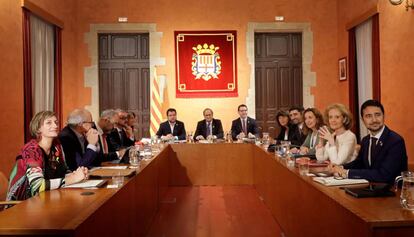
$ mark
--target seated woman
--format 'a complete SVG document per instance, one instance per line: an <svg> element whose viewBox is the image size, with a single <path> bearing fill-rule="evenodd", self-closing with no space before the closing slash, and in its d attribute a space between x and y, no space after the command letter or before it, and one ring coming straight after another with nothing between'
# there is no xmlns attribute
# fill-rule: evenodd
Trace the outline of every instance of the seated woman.
<svg viewBox="0 0 414 237"><path fill-rule="evenodd" d="M330 160L334 165L340 165L348 163L354 160L357 156L356 147L356 135L349 130L352 125L352 117L348 109L343 104L332 104L325 111L325 118L329 126L329 130L325 125L319 129L319 137L321 138L316 148L316 158L320 161ZM326 145L322 145L325 140Z"/></svg>
<svg viewBox="0 0 414 237"><path fill-rule="evenodd" d="M318 129L324 126L324 122L322 114L315 108L309 108L305 110L303 114L305 125L303 129L304 134L307 134L306 138L304 142L300 148L300 154L306 154L315 155L316 150L315 149L316 145L320 142L319 136Z"/></svg>
<svg viewBox="0 0 414 237"><path fill-rule="evenodd" d="M7 195L7 200L24 200L38 194L40 192L59 188L63 186L79 182L86 179L88 170L84 167L80 167L72 173L68 174L68 170L62 153L62 149L60 145L57 141L58 132L58 124L55 113L50 111L43 111L36 114L30 122L30 127L31 135L35 138L25 144L16 159L16 163L11 173L9 187Z"/></svg>
<svg viewBox="0 0 414 237"><path fill-rule="evenodd" d="M276 115L276 121L279 126L281 129L279 134L275 139L279 141L288 141L289 139L289 126L290 122L289 115L287 111L280 110Z"/></svg>

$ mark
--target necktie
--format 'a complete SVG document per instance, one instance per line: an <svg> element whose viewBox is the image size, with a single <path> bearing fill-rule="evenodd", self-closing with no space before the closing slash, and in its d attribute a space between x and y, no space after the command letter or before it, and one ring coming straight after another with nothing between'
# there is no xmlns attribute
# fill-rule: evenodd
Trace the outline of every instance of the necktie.
<svg viewBox="0 0 414 237"><path fill-rule="evenodd" d="M211 129L210 131L211 123L212 122L207 122L207 131L206 136L209 137L207 136L211 135Z"/></svg>
<svg viewBox="0 0 414 237"><path fill-rule="evenodd" d="M247 128L246 123L246 119L242 119L243 132L246 136L247 134Z"/></svg>
<svg viewBox="0 0 414 237"><path fill-rule="evenodd" d="M107 135L106 134L102 134L102 139L103 153L106 154L108 153L108 148L106 138Z"/></svg>
<svg viewBox="0 0 414 237"><path fill-rule="evenodd" d="M123 139L122 130L117 131L119 132L120 141L123 146L123 141L124 143Z"/></svg>
<svg viewBox="0 0 414 237"><path fill-rule="evenodd" d="M371 141L370 154L370 162L371 160L370 164L372 165L374 158L375 152L377 145L377 143L378 139L374 137L371 137Z"/></svg>

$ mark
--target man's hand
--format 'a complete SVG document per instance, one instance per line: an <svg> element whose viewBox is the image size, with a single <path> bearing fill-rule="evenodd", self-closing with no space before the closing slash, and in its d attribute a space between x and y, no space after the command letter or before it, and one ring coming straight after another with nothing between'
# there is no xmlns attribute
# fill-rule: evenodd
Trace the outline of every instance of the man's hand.
<svg viewBox="0 0 414 237"><path fill-rule="evenodd" d="M248 134L248 138L252 139L256 138L256 136L249 132Z"/></svg>
<svg viewBox="0 0 414 237"><path fill-rule="evenodd" d="M174 136L172 134L168 134L166 135L161 137L161 139L165 141L174 139Z"/></svg>
<svg viewBox="0 0 414 237"><path fill-rule="evenodd" d="M119 158L122 158L124 155L126 151L126 149L124 148L120 149L118 152Z"/></svg>
<svg viewBox="0 0 414 237"><path fill-rule="evenodd" d="M98 143L99 135L97 130L92 128L86 133L86 137L88 144L96 145Z"/></svg>
<svg viewBox="0 0 414 237"><path fill-rule="evenodd" d="M205 140L205 139L202 135L198 135L196 138L196 140Z"/></svg>

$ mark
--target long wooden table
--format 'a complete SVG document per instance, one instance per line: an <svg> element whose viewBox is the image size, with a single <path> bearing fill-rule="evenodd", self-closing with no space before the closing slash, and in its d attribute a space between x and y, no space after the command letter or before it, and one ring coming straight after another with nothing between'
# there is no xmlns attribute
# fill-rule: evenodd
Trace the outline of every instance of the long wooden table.
<svg viewBox="0 0 414 237"><path fill-rule="evenodd" d="M143 166L135 176L126 181L123 187L118 189L108 189L104 188L92 190L72 189L61 189L43 193L7 210L0 212L0 235L39 235L68 236L145 236L168 186L205 185L253 185L280 225L286 236L399 236L403 235L410 236L414 235L414 212L405 211L400 206L398 197L357 199L347 195L337 187L326 187L312 181L310 177L300 176L296 169L289 169L281 161L257 146L250 144L173 144L167 146L153 159ZM93 195L85 196L83 192L93 192Z"/></svg>

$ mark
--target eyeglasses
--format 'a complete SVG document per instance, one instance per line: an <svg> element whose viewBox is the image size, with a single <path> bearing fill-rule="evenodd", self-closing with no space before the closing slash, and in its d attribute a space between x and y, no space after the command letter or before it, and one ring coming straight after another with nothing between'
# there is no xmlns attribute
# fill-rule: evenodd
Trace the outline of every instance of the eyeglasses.
<svg viewBox="0 0 414 237"><path fill-rule="evenodd" d="M94 125L96 123L93 121L89 122L82 122L83 124L88 123L86 124Z"/></svg>

